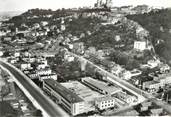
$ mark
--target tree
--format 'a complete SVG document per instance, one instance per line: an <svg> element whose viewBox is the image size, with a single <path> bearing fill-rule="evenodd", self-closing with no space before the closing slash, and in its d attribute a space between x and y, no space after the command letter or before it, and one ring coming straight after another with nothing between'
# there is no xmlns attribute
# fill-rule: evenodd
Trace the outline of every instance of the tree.
<svg viewBox="0 0 171 117"><path fill-rule="evenodd" d="M43 117L42 112L42 111L38 109L38 111L37 109L34 113L34 116L39 117Z"/></svg>
<svg viewBox="0 0 171 117"><path fill-rule="evenodd" d="M10 91L8 85L3 85L1 89L1 92L2 100L3 102L3 98L8 95Z"/></svg>

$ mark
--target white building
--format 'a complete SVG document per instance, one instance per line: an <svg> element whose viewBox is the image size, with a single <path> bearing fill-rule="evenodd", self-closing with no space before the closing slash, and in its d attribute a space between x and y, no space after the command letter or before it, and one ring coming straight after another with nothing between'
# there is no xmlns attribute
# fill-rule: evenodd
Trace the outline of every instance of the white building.
<svg viewBox="0 0 171 117"><path fill-rule="evenodd" d="M102 110L113 107L115 106L115 102L116 102L114 97L108 96L109 97L105 97L97 98L95 102L95 106L101 110Z"/></svg>
<svg viewBox="0 0 171 117"><path fill-rule="evenodd" d="M57 80L57 74L53 73L51 74L43 75L39 75L39 80L42 81L46 79L50 79Z"/></svg>
<svg viewBox="0 0 171 117"><path fill-rule="evenodd" d="M160 62L161 61L155 60L151 60L147 61L147 63L148 64L150 68L154 68L158 66Z"/></svg>
<svg viewBox="0 0 171 117"><path fill-rule="evenodd" d="M3 56L3 51L0 51L0 56Z"/></svg>
<svg viewBox="0 0 171 117"><path fill-rule="evenodd" d="M167 64L160 64L159 67L160 67L160 71L161 73L165 73L170 71L170 66Z"/></svg>
<svg viewBox="0 0 171 117"><path fill-rule="evenodd" d="M20 56L20 52L14 52L14 57L19 57Z"/></svg>
<svg viewBox="0 0 171 117"><path fill-rule="evenodd" d="M127 80L131 79L132 75L130 71L126 70L125 70L121 73L121 77L126 80Z"/></svg>
<svg viewBox="0 0 171 117"><path fill-rule="evenodd" d="M29 63L24 62L26 63L21 63L20 68L21 70L30 69L31 68L31 64Z"/></svg>
<svg viewBox="0 0 171 117"><path fill-rule="evenodd" d="M44 26L48 25L48 22L46 21L41 21L41 25Z"/></svg>
<svg viewBox="0 0 171 117"><path fill-rule="evenodd" d="M131 104L137 101L137 98L134 96L130 95L125 92L118 92L116 95L116 97L120 99L121 100L125 101L126 103Z"/></svg>
<svg viewBox="0 0 171 117"><path fill-rule="evenodd" d="M43 80L43 88L49 95L53 96L56 102L56 103L61 104L64 109L68 112L73 115L77 115L83 113L84 113L84 109L85 105L84 104L84 100L82 99L74 93L69 90L54 80L52 79L45 79L47 80Z"/></svg>
<svg viewBox="0 0 171 117"><path fill-rule="evenodd" d="M39 75L47 75L52 74L52 70L49 68L45 68L43 69L39 69L35 72Z"/></svg>
<svg viewBox="0 0 171 117"><path fill-rule="evenodd" d="M85 85L84 85L81 83L77 81L68 81L70 82L61 83L63 86L70 90L74 93L78 95L78 96L84 100L85 106L84 108L85 112L94 111L95 111L95 108L96 110L94 103L95 105L95 101L99 98L103 97L105 96L93 90Z"/></svg>
<svg viewBox="0 0 171 117"><path fill-rule="evenodd" d="M158 81L153 81L155 80L151 81L148 81L143 83L143 89L146 90L151 93L154 92L158 91L159 87L161 87L161 83Z"/></svg>
<svg viewBox="0 0 171 117"><path fill-rule="evenodd" d="M134 41L134 49L141 51L145 50L146 48L146 42L144 41Z"/></svg>

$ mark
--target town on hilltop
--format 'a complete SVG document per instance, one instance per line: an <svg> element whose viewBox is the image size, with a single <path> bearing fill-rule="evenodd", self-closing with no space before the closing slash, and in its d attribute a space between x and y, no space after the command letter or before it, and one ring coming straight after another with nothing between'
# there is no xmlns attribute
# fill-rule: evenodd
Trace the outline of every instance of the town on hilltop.
<svg viewBox="0 0 171 117"><path fill-rule="evenodd" d="M50 9L31 9L19 15L8 18L6 17L0 21L0 111L0 116L4 117L9 116L22 116L26 117L39 116L51 117L58 116L124 116L167 116L171 115L171 71L170 67L171 63L171 49L170 45L171 41L169 39L171 35L171 20L169 20L171 11L169 8L156 8L145 5L114 7L112 0L97 0L92 9L88 7L52 10Z"/></svg>

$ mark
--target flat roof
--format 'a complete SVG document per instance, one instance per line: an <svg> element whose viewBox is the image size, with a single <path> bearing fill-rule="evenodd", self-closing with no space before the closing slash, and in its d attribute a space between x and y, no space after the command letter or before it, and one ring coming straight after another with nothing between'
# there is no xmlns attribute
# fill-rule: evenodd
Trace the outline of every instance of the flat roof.
<svg viewBox="0 0 171 117"><path fill-rule="evenodd" d="M109 93L116 93L122 91L122 87L121 89L120 87L113 84L114 85L110 86L106 83L102 81L94 79L90 77L85 77L87 78L83 78L83 80L98 88L103 90Z"/></svg>
<svg viewBox="0 0 171 117"><path fill-rule="evenodd" d="M74 93L69 90L56 81L52 79L46 79L45 78L44 83L50 87L56 92L59 94L65 99L69 102L71 103L75 103L85 101L82 99Z"/></svg>
<svg viewBox="0 0 171 117"><path fill-rule="evenodd" d="M86 101L93 101L97 98L104 96L103 95L97 92L92 90L88 87L77 81L68 81L70 82L62 83L60 84L62 85L68 89L75 93L81 98Z"/></svg>

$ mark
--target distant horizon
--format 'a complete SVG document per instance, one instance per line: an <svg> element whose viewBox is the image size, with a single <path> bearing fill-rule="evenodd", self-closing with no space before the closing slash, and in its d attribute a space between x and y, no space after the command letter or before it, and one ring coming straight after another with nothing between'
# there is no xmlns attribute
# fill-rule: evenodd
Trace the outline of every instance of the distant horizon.
<svg viewBox="0 0 171 117"><path fill-rule="evenodd" d="M2 11L0 9L0 13L1 13L5 12L3 13L8 12L25 12L32 9L42 9L46 10L51 9L53 11L55 11L59 9L63 9L61 8L54 9L48 8L38 8L34 7L36 8L32 8L24 10L16 10ZM162 8L162 7L163 6L153 6L155 8ZM75 8L77 7L72 7L70 8L64 8L66 9L70 9ZM83 8L88 6L84 6L82 7L78 7L79 8ZM171 7L164 7L163 8L168 9L166 8L171 8ZM121 6L112 6L115 7L123 7ZM141 5L145 5L147 4L138 4ZM129 5L122 5L125 6L131 6ZM139 5L136 5L132 7L138 6ZM148 5L149 7L153 7L151 6L150 6ZM91 8L93 8L92 6Z"/></svg>
<svg viewBox="0 0 171 117"><path fill-rule="evenodd" d="M54 11L55 10L63 8L69 9L68 8L90 7L92 8L96 2L98 0L61 0L63 1L55 0L0 0L1 3L0 8L0 12L25 12L29 10L30 9L37 9L35 8L44 9L50 9ZM113 0L113 7L129 6L130 5L134 6L141 5L147 5L151 7L158 7L171 8L171 0ZM104 1L106 0L102 0Z"/></svg>

